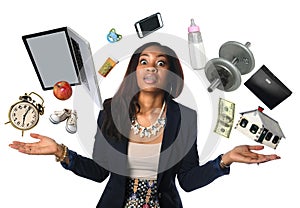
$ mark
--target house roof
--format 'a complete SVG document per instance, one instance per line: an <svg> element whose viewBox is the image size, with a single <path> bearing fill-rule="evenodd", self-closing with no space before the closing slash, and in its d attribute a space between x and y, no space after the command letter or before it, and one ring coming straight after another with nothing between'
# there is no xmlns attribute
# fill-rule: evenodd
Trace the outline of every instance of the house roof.
<svg viewBox="0 0 300 208"><path fill-rule="evenodd" d="M253 113L256 112L265 128L272 132L274 134L280 137L286 138L285 137L282 131L278 122L262 112L256 109L257 110L253 110L240 113L240 114L244 115L243 114Z"/></svg>

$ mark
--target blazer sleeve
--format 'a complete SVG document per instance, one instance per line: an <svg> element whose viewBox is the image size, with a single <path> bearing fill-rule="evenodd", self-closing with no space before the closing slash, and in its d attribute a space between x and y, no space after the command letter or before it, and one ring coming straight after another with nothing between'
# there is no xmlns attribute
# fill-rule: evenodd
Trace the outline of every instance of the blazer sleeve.
<svg viewBox="0 0 300 208"><path fill-rule="evenodd" d="M189 125L189 135L187 139L191 139L195 141L191 148L185 156L180 163L179 169L177 175L178 180L180 185L182 189L188 192L202 187L207 185L213 181L217 178L221 176L229 174L231 168L226 168L222 169L219 164L220 164L221 156L223 155L219 155L216 159L209 161L203 165L200 165L199 161L199 157L197 147L197 116L195 110L191 120L192 121Z"/></svg>
<svg viewBox="0 0 300 208"><path fill-rule="evenodd" d="M61 165L66 169L71 171L75 174L82 177L98 182L102 182L103 181L108 177L109 173L109 171L104 168L99 164L103 164L105 160L105 154L102 154L103 158L101 159L103 163L99 163L94 160L93 159L82 156L71 150L68 151L69 159L69 164L63 163L62 161ZM95 150L95 146L99 140L103 139L103 136L101 132L99 127L100 127L103 121L103 111L100 111L98 118L98 125L97 132L95 136L94 152Z"/></svg>

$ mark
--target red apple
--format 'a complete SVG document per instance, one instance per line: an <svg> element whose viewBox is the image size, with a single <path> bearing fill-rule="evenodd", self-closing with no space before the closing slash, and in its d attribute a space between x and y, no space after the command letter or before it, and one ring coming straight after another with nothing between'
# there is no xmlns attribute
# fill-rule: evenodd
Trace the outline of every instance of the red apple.
<svg viewBox="0 0 300 208"><path fill-rule="evenodd" d="M53 88L53 93L56 98L60 100L66 100L70 98L72 94L72 88L70 84L66 81L60 81L56 83Z"/></svg>

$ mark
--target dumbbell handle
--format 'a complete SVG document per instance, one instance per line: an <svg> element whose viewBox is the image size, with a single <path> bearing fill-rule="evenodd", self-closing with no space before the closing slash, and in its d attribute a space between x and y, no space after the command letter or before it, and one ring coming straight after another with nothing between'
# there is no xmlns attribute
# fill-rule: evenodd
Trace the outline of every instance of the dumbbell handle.
<svg viewBox="0 0 300 208"><path fill-rule="evenodd" d="M222 83L220 78L217 78L213 80L208 88L207 87L208 92L212 92ZM236 65L239 61L240 60L236 57L231 61L233 65ZM251 43L250 42L246 42L245 45L247 48L250 47Z"/></svg>
<svg viewBox="0 0 300 208"><path fill-rule="evenodd" d="M211 83L209 87L207 88L208 92L213 92L221 83L221 79L217 78L218 79L214 79Z"/></svg>

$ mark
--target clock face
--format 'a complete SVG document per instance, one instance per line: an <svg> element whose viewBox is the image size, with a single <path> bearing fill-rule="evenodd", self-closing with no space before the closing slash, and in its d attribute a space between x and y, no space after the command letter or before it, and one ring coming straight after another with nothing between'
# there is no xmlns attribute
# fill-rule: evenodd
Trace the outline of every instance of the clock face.
<svg viewBox="0 0 300 208"><path fill-rule="evenodd" d="M39 113L35 106L32 104L31 103L22 101L13 105L9 113L9 117L12 125L16 128L22 130L28 130L32 128L38 123L39 117Z"/></svg>

